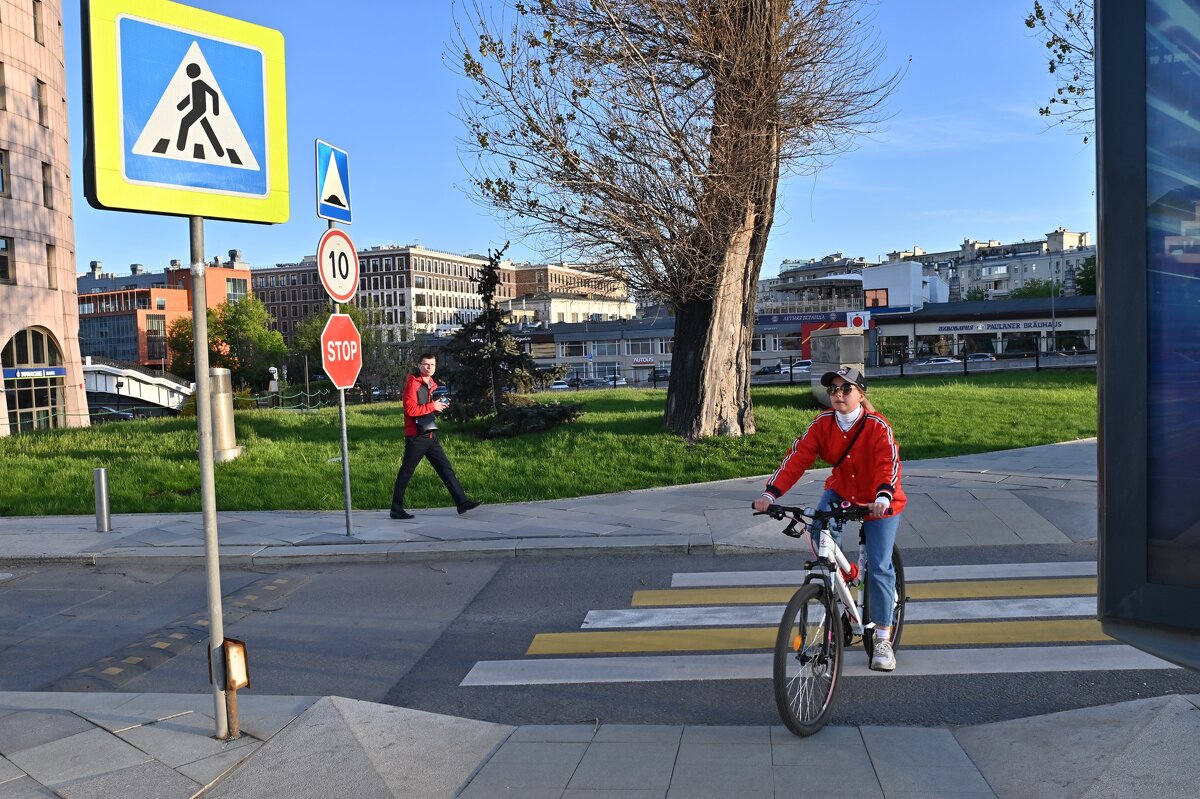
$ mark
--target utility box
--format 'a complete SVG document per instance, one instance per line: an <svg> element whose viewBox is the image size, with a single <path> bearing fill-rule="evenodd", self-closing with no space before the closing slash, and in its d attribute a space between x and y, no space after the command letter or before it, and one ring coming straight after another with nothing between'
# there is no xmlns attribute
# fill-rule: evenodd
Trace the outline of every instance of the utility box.
<svg viewBox="0 0 1200 799"><path fill-rule="evenodd" d="M231 370L223 368L209 368L213 435L214 462L219 463L227 462L235 459L243 453L244 449L236 444L236 434L234 422Z"/></svg>
<svg viewBox="0 0 1200 799"><path fill-rule="evenodd" d="M810 341L810 348L812 364L810 381L812 393L819 403L827 407L830 405L828 394L820 382L821 376L842 366L852 366L865 373L865 337L861 328L842 327L813 331Z"/></svg>

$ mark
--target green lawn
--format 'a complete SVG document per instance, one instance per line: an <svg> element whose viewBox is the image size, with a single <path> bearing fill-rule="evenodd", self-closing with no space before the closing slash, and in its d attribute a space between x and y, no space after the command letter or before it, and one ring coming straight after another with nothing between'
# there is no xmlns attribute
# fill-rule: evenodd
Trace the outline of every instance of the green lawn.
<svg viewBox="0 0 1200 799"><path fill-rule="evenodd" d="M819 409L799 386L771 386L753 389L758 435L692 444L660 429L665 390L625 389L554 393L541 398L584 402L587 411L576 423L542 434L492 441L478 439L471 428L443 424L442 441L468 493L486 502L530 501L765 474L774 470L787 448ZM148 419L1 438L0 515L93 514L92 469L107 466L113 513L199 511L195 419ZM1096 435L1097 394L1094 371L1071 371L878 381L869 393L878 409L893 422L906 461L1067 441ZM246 453L236 461L216 466L217 499L220 510L338 509L343 506L341 487L340 439L336 408L311 412L239 411L236 415L237 438ZM353 504L360 509L386 508L403 448L403 413L396 403L351 407L348 418ZM449 505L451 501L430 466L423 463L409 487L407 505L414 508Z"/></svg>

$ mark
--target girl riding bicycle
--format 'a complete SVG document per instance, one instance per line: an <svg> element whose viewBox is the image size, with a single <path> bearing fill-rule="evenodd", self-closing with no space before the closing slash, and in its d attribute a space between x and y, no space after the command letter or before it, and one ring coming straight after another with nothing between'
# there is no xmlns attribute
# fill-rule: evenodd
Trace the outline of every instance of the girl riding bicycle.
<svg viewBox="0 0 1200 799"><path fill-rule="evenodd" d="M843 501L870 507L871 515L864 521L869 579L867 587L872 618L867 620L875 624L874 645L870 669L890 672L897 666L891 644L891 620L896 591L892 554L900 519L906 500L901 484L901 465L898 446L889 422L872 408L866 397L865 377L858 368L843 366L836 371L825 373L820 380L830 394L831 409L818 415L795 442L759 498L751 504L756 511L764 512L793 486L819 457L834 466L817 509L828 509Z"/></svg>

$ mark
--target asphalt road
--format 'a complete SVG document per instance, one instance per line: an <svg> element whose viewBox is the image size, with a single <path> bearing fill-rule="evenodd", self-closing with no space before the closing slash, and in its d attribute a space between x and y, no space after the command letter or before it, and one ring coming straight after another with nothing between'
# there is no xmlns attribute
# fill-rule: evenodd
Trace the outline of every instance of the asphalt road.
<svg viewBox="0 0 1200 799"><path fill-rule="evenodd" d="M224 570L226 635L247 641L252 692L266 694L337 695L504 723L628 723L765 724L776 722L770 679L732 679L551 685L459 685L478 662L523 660L535 635L578 631L590 610L629 608L634 591L669 588L673 573L796 569L797 560L780 556L646 556L579 556L392 564L328 564L264 571ZM0 690L85 690L201 693L207 691L204 571L164 567L117 569L48 566L0 574ZM1172 693L1200 693L1200 675L1178 669L904 676L904 646L895 675L843 679L836 723L937 725L978 723ZM1083 561L1095 558L1093 546L1081 545L914 551L905 554L908 567L954 564Z"/></svg>

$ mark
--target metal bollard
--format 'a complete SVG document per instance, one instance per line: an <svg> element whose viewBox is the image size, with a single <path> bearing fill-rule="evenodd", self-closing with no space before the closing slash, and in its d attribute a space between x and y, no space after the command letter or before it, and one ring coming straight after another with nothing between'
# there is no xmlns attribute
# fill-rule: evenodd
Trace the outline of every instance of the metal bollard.
<svg viewBox="0 0 1200 799"><path fill-rule="evenodd" d="M109 495L107 472L106 468L94 468L94 485L97 532L105 533L111 531Z"/></svg>

